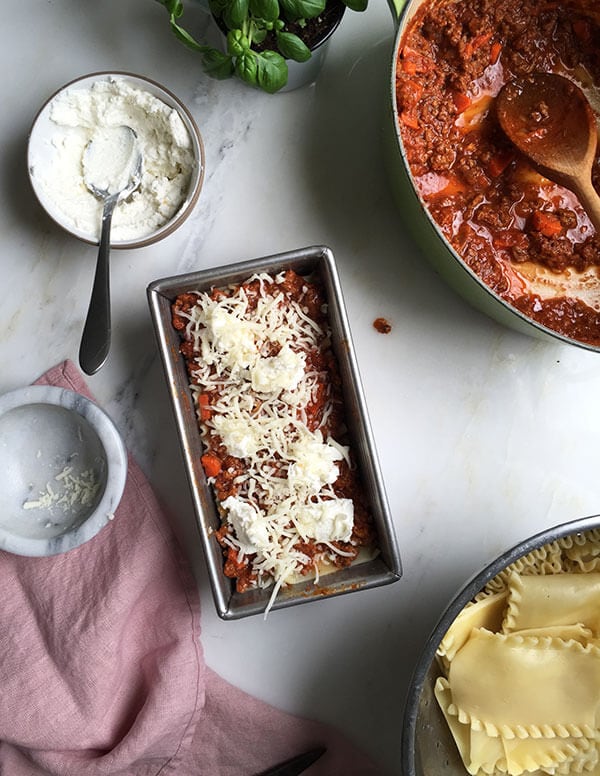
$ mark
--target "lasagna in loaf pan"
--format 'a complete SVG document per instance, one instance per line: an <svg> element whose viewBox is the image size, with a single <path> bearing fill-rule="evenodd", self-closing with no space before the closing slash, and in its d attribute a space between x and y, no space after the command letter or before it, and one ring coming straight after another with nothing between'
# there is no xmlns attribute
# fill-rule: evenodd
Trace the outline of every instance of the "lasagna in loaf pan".
<svg viewBox="0 0 600 776"><path fill-rule="evenodd" d="M318 246L152 282L148 289L148 298L173 406L217 610L225 620L397 581L401 574L400 561L368 417L333 255L328 248Z"/></svg>

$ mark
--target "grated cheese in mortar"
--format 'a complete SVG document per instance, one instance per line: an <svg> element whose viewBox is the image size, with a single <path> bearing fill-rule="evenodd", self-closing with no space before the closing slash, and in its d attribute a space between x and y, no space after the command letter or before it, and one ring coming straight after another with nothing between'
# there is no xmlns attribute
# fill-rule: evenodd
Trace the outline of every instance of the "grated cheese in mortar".
<svg viewBox="0 0 600 776"><path fill-rule="evenodd" d="M59 507L66 511L92 506L100 487L100 482L95 472L91 469L86 470L77 475L73 475L73 467L65 466L54 478L55 484L48 482L45 490L40 492L36 499L31 499L24 502L22 508L26 510L35 509L51 509Z"/></svg>

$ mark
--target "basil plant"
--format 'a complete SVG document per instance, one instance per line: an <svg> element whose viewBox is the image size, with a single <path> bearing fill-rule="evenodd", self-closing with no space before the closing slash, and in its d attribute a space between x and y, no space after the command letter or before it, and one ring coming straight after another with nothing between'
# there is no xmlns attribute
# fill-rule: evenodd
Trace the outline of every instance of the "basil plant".
<svg viewBox="0 0 600 776"><path fill-rule="evenodd" d="M171 30L181 42L201 55L203 68L209 76L219 79L225 79L235 75L245 82L269 93L275 93L286 85L288 74L287 60L304 62L311 58L311 51L299 35L286 29L293 22L295 29L302 29L310 19L315 19L326 10L328 0L208 0L209 8L218 24L226 36L226 51L200 44L180 23L184 8L182 0L158 0L169 12ZM362 11L366 9L369 0L341 0L351 10Z"/></svg>

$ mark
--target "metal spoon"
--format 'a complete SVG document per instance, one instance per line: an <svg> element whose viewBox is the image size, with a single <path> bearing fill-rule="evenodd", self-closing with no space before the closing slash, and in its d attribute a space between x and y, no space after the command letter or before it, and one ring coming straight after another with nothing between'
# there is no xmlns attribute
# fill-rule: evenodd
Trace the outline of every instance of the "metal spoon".
<svg viewBox="0 0 600 776"><path fill-rule="evenodd" d="M600 197L593 186L591 176L598 140L598 131L595 115L585 95L577 85L565 77L550 73L538 73L509 81L499 92L496 103L496 113L503 131L519 150L528 156L543 175L575 193L596 229L600 233Z"/></svg>
<svg viewBox="0 0 600 776"><path fill-rule="evenodd" d="M91 193L103 202L102 223L98 255L92 292L79 350L79 364L88 375L94 374L105 363L110 347L111 329L109 265L111 224L114 210L118 203L133 193L141 183L142 157L135 131L127 126L104 128L95 135L85 148L83 159L84 183Z"/></svg>

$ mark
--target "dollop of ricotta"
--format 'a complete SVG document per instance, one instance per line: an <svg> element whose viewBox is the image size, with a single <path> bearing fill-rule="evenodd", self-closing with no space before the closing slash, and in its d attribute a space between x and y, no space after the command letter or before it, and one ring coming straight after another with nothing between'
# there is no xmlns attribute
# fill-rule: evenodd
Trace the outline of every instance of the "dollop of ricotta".
<svg viewBox="0 0 600 776"><path fill-rule="evenodd" d="M269 547L270 543L268 520L250 503L234 496L230 496L221 503L223 507L227 512L227 518L236 533L240 548L244 553L251 554Z"/></svg>
<svg viewBox="0 0 600 776"><path fill-rule="evenodd" d="M337 498L313 504L307 504L297 511L294 521L297 529L301 536L308 539L313 539L318 542L349 541L352 533L354 513L353 502L349 499L341 499Z"/></svg>

